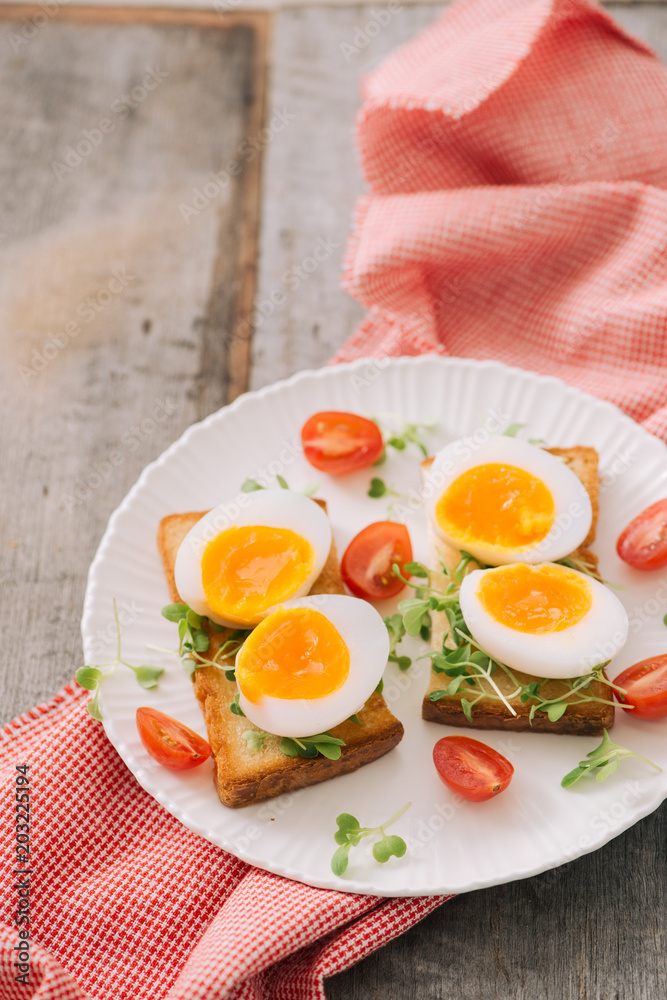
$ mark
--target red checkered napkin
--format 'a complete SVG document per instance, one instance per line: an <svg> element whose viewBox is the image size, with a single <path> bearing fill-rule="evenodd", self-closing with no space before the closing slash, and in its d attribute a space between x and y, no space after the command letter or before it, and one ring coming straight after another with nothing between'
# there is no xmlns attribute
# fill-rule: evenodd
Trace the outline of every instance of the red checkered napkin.
<svg viewBox="0 0 667 1000"><path fill-rule="evenodd" d="M475 0L454 5L434 27L397 52L368 81L357 134L372 193L362 202L347 264L346 284L372 311L340 357L427 352L496 358L553 374L616 402L656 433L666 430L665 342L667 199L665 192L667 77L652 53L621 31L600 9L580 0ZM3 785L0 956L0 1000L127 1000L308 1000L324 997L323 978L345 968L399 934L439 905L444 898L386 900L318 890L252 869L181 826L142 790L85 711L86 692L68 687L49 704L34 709L7 727L0 752ZM29 764L31 809L30 902L30 986L15 981L22 952L15 922L20 875L13 874L15 765Z"/></svg>
<svg viewBox="0 0 667 1000"><path fill-rule="evenodd" d="M348 249L344 284L370 310L368 317L337 357L340 361L367 354L395 355L427 352L498 360L562 378L573 385L614 402L656 434L667 438L667 73L650 49L624 32L601 8L587 0L471 0L454 5L429 29L389 58L366 82L357 135L370 193L358 204L356 230Z"/></svg>
<svg viewBox="0 0 667 1000"><path fill-rule="evenodd" d="M4 923L0 928L0 1000L34 997L43 1000L158 1000L298 1000L324 997L323 978L344 969L407 929L439 905L443 897L420 899L382 899L315 889L250 867L186 829L141 788L106 739L101 724L91 721L86 711L87 691L66 687L50 704L35 708L6 727L0 753L3 793L2 898ZM16 982L19 940L15 922L20 874L13 874L15 765L29 764L31 815L30 850L30 987Z"/></svg>

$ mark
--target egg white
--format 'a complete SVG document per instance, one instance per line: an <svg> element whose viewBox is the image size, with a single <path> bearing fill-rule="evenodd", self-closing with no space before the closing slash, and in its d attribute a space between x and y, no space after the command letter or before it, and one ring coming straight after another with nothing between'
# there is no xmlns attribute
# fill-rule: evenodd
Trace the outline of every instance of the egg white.
<svg viewBox="0 0 667 1000"><path fill-rule="evenodd" d="M305 595L321 572L330 552L332 535L329 519L320 506L310 498L300 493L282 489L267 489L248 493L242 493L234 500L217 506L197 522L183 540L176 558L174 571L176 587L182 600L197 613L221 625L232 627L247 627L257 624L267 612L252 619L221 616L213 611L207 601L202 582L201 560L207 544L228 528L239 526L262 526L292 530L310 543L314 553L314 565L301 586L295 589L290 598Z"/></svg>
<svg viewBox="0 0 667 1000"><path fill-rule="evenodd" d="M539 447L514 438L500 435L491 437L478 446L471 445L470 439L461 439L453 442L437 453L426 476L423 492L425 504L433 529L440 538L456 549L463 548L485 564L495 566L516 562L535 563L558 560L574 551L586 537L592 524L592 508L589 496L582 482L561 460ZM497 463L515 466L542 480L551 493L554 501L555 519L551 529L544 539L529 546L513 549L460 539L444 532L437 522L435 512L437 502L450 485L463 473L477 466L491 463Z"/></svg>
<svg viewBox="0 0 667 1000"><path fill-rule="evenodd" d="M463 579L460 591L460 604L464 619L473 638L486 653L510 667L523 672L546 678L571 678L586 675L596 666L613 658L624 646L628 633L628 616L620 600L603 584L587 576L585 578L590 587L592 598L591 608L575 625L558 632L531 634L513 629L491 617L482 605L478 593L479 587L486 574L494 570L475 570Z"/></svg>
<svg viewBox="0 0 667 1000"><path fill-rule="evenodd" d="M389 638L387 629L379 613L369 603L357 598L335 594L311 596L284 602L279 606L284 609L303 607L312 608L325 616L337 630L349 651L350 661L348 676L339 689L323 697L311 699L283 699L265 695L256 702L249 701L244 695L240 684L239 704L250 721L266 732L289 737L307 737L332 729L360 710L378 685L386 668L389 652Z"/></svg>

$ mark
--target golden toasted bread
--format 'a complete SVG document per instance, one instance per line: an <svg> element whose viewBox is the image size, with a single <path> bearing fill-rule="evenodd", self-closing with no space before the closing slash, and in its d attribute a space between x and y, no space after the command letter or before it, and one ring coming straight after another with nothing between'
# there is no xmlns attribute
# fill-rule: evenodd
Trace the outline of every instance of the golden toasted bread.
<svg viewBox="0 0 667 1000"><path fill-rule="evenodd" d="M248 805L351 772L379 758L399 743L404 733L402 724L391 713L382 695L374 692L357 715L364 726L347 721L331 730L332 734L345 742L340 759L332 761L320 756L314 758L288 757L278 749L279 737L268 736L261 750L251 750L242 735L248 729L258 729L246 718L233 714L228 708L238 690L236 683L226 679L224 670L232 663L222 661L222 669L214 666L198 668L193 677L194 691L202 709L214 758L214 778L219 797L226 806L235 807ZM159 524L158 543L171 600L180 601L174 578L174 566L177 552L186 534L206 512L191 512L166 516ZM310 594L344 594L344 589L334 542L322 572L311 588ZM210 657L214 656L228 634L211 631ZM326 510L326 502L317 500L319 504Z"/></svg>
<svg viewBox="0 0 667 1000"><path fill-rule="evenodd" d="M486 697L475 703L470 722L461 708L461 700L466 697L465 689L431 702L429 694L443 688L443 675L431 670L429 686L422 705L422 716L425 720L462 727L544 732L579 735L596 735L611 727L614 721L614 706L589 701L578 705L570 705L560 719L552 723L544 712L535 713L531 724L530 718L530 703L521 703L519 696L507 699L517 714L513 717L501 701ZM599 510L598 456L594 448L582 447L547 449L553 454L563 459L583 483L591 499L593 518L590 531L581 547L571 557L597 570L597 557L584 546L594 541ZM442 542L428 525L432 565L440 565L441 560L451 573L460 560L460 552ZM432 649L440 650L448 630L448 620L443 612L432 613ZM542 697L552 699L566 692L566 685L559 681L552 681L540 688ZM504 672L498 670L494 675L494 681L506 697L516 690ZM602 683L595 681L590 685L590 693L598 697L609 699L609 689ZM537 676L514 671L517 681L523 685L543 680ZM443 590L449 581L441 573L432 573L432 586ZM432 458L422 463L423 472L428 471ZM492 690L486 682L480 682L488 691Z"/></svg>

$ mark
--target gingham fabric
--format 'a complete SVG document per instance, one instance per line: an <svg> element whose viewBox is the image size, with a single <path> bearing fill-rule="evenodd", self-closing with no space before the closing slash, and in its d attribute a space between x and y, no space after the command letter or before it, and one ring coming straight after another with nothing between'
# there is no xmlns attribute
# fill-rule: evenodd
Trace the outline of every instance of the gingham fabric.
<svg viewBox="0 0 667 1000"><path fill-rule="evenodd" d="M586 0L470 0L453 5L433 26L391 56L366 82L356 133L370 193L358 203L355 229L346 258L344 286L371 311L336 359L349 360L363 353L386 356L427 352L497 360L552 375L613 402L664 439L667 435L667 71L646 46L623 31L601 8Z"/></svg>
<svg viewBox="0 0 667 1000"><path fill-rule="evenodd" d="M0 1000L82 1000L88 996L100 1000L299 1000L324 998L323 978L346 968L417 922L442 902L442 897L391 900L315 889L252 868L190 832L141 789L105 737L102 727L86 714L87 691L68 686L48 704L33 709L6 727L0 749L3 794L2 923L0 927ZM29 764L31 810L30 857L30 986L16 982L19 937L14 922L18 898L14 859L14 787L17 765Z"/></svg>
<svg viewBox="0 0 667 1000"><path fill-rule="evenodd" d="M345 283L372 311L339 357L429 352L496 358L560 377L616 402L663 437L667 423L667 392L663 376L667 218L665 120L667 79L651 51L622 32L601 10L582 0L475 0L454 5L431 29L393 55L367 82L357 135L372 194L362 201L347 263ZM443 898L386 900L313 889L251 868L186 830L141 789L85 711L86 691L71 687L7 726L0 749L3 796L0 952L0 1000L159 1000L313 1000L324 997L323 978L347 967L407 929L443 902ZM17 877L13 873L15 767L29 763L32 810L30 868L30 985L17 984Z"/></svg>

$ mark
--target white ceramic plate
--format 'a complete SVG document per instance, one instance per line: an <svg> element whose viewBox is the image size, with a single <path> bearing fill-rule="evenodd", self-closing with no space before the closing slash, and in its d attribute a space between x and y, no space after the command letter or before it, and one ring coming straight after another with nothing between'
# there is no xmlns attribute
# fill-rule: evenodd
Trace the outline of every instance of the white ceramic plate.
<svg viewBox="0 0 667 1000"><path fill-rule="evenodd" d="M168 595L154 541L159 518L171 512L205 509L235 496L248 475L269 482L279 472L295 489L319 478L340 551L364 524L386 517L386 502L365 496L371 474L379 474L403 493L419 487L419 456L416 450L393 454L381 470L366 470L336 479L315 472L303 459L299 443L300 426L314 411L333 409L438 421L429 443L433 450L457 436L483 437L516 421L529 425L529 433L557 446L593 445L600 453L603 482L596 547L605 578L627 585L620 595L630 614L630 638L611 675L648 655L667 651L667 571L641 574L622 564L615 554L615 537L634 515L667 492L667 450L614 407L551 379L491 363L429 356L353 363L302 374L241 398L188 431L146 470L112 517L90 571L82 626L86 663L112 658L115 639L111 599L118 598L123 622L123 653L132 663L153 662L167 668L157 691L143 692L124 667L104 682L101 702L107 735L143 787L190 829L254 865L316 886L385 896L424 895L471 890L537 874L599 847L655 809L667 795L667 769L661 774L631 760L602 784L586 779L570 791L560 788L560 779L599 741L594 738L488 732L479 735L513 762L516 773L509 790L483 805L456 800L437 778L430 755L436 740L454 730L420 720L420 707L427 680L427 661L421 660L405 675L390 664L385 676L385 697L406 728L402 743L382 759L354 773L260 805L234 810L222 806L213 788L211 763L181 775L161 768L148 757L138 739L134 718L137 706L152 705L206 734L189 682L175 658L147 651L146 644L175 647L175 627L159 616ZM413 804L392 830L409 841L408 854L380 866L365 846L354 849L345 878L335 878L330 869L336 815L347 810L366 826L380 823L409 801ZM618 710L613 739L667 767L667 721L643 723ZM417 559L427 560L422 513L407 516ZM411 653L424 652L416 640Z"/></svg>

